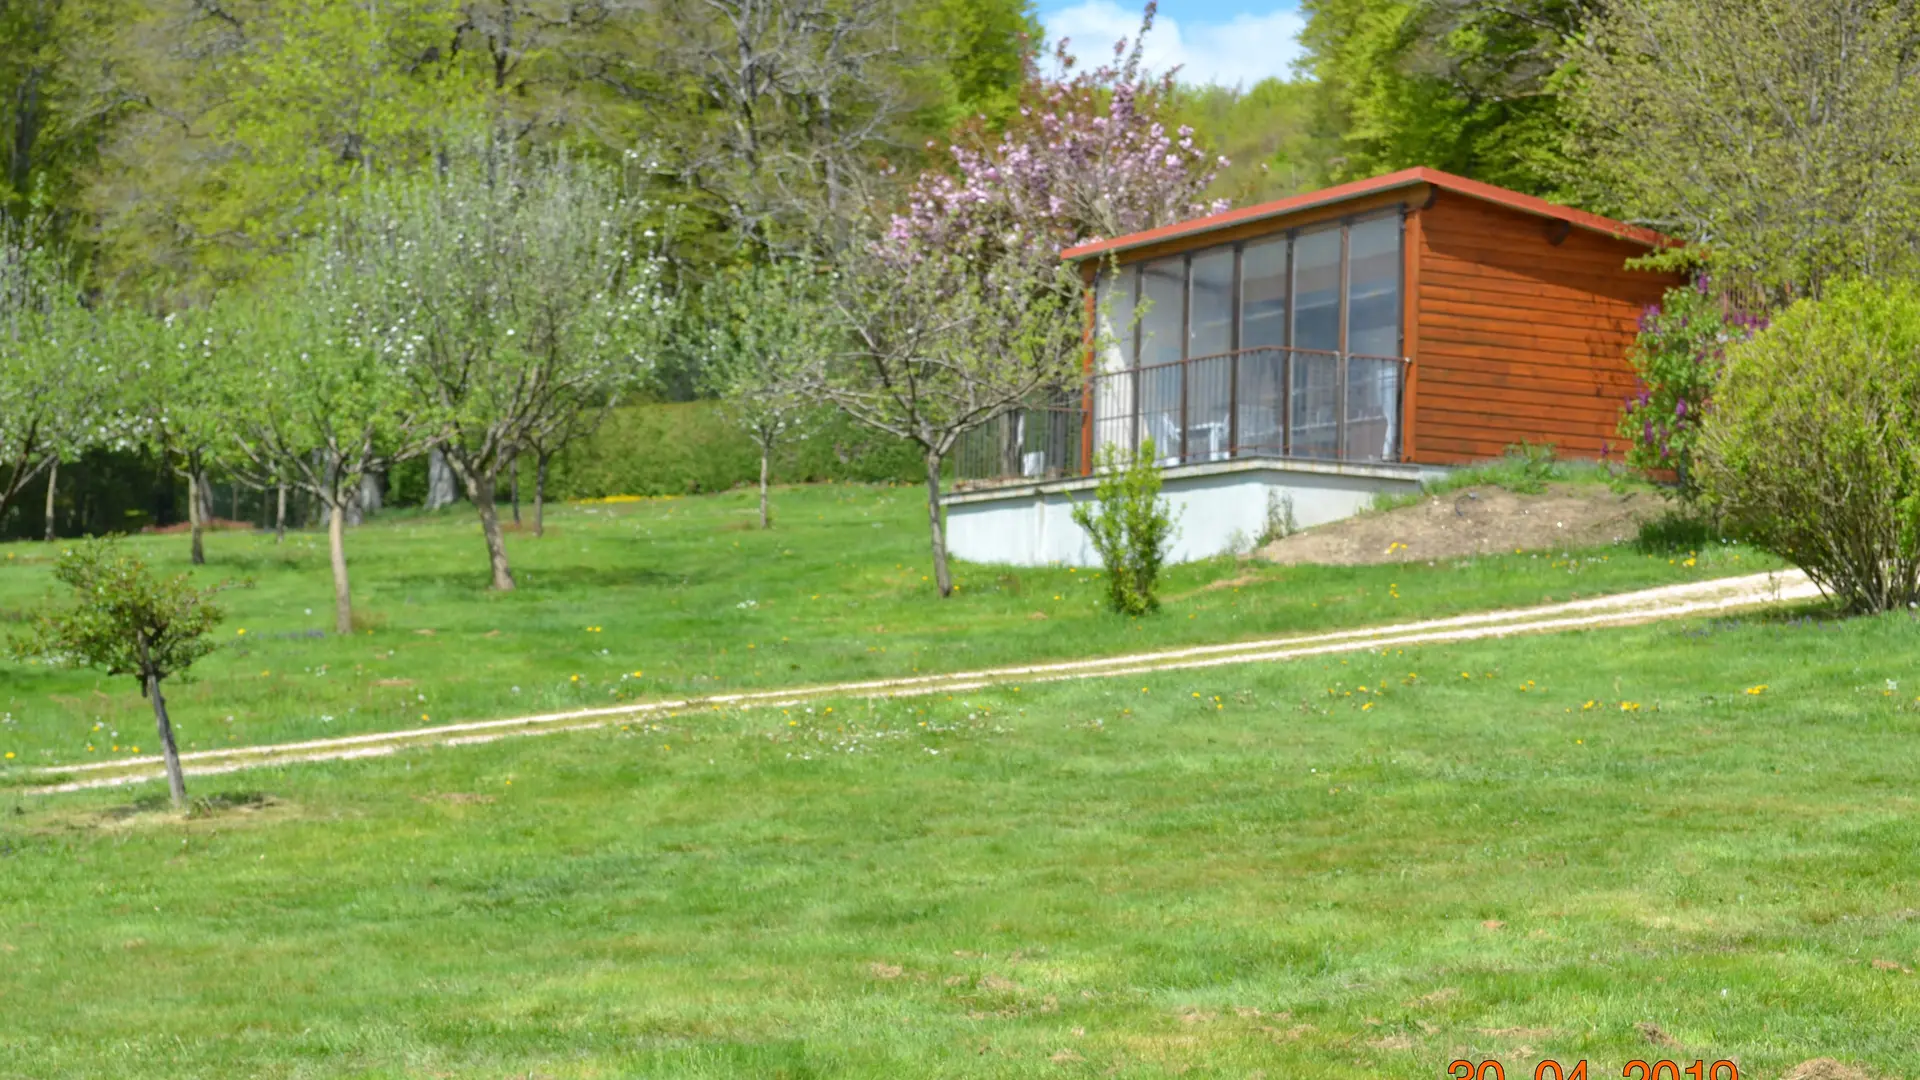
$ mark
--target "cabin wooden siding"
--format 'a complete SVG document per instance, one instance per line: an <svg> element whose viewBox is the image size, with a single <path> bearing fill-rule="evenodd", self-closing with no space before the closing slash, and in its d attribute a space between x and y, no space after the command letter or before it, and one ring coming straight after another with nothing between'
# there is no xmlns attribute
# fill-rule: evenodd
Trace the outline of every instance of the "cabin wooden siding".
<svg viewBox="0 0 1920 1080"><path fill-rule="evenodd" d="M1624 261L1648 252L1646 244L1619 239L1462 195L1442 191L1417 211L1418 226L1409 229L1407 352L1413 359L1404 425L1408 459L1425 464L1456 464L1491 458L1520 441L1553 444L1563 457L1598 457L1614 441L1619 410L1636 383L1627 357L1642 311L1683 279L1680 275L1625 270Z"/></svg>

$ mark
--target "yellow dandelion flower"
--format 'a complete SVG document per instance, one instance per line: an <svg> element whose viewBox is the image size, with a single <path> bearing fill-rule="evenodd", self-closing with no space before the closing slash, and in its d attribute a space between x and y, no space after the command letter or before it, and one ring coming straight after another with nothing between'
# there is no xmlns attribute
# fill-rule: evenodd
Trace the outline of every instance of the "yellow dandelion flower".
<svg viewBox="0 0 1920 1080"><path fill-rule="evenodd" d="M1770 687L1766 684L1760 684L1746 689L1745 693L1752 696L1757 696L1766 692Z"/></svg>

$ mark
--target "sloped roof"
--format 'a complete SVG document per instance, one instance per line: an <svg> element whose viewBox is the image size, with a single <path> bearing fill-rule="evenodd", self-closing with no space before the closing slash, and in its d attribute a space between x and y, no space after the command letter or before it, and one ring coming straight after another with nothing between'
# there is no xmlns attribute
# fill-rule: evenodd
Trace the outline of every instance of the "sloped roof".
<svg viewBox="0 0 1920 1080"><path fill-rule="evenodd" d="M1540 198L1430 168L1416 167L1388 174L1109 239L1077 245L1063 252L1063 259L1074 261L1097 255L1121 252L1173 239L1207 233L1230 226L1290 215L1400 188L1429 184L1441 190L1471 197L1613 237L1653 247L1675 246L1680 242L1655 231L1550 202Z"/></svg>

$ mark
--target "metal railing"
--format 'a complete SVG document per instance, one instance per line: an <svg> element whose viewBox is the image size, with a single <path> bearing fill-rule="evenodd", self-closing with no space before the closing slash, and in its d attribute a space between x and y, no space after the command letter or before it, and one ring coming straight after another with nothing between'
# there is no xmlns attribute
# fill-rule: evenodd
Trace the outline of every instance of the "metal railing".
<svg viewBox="0 0 1920 1080"><path fill-rule="evenodd" d="M955 457L957 478L961 483L1051 479L1082 475L1088 468L1084 455L1085 417L1078 393L1058 394L1052 402L1004 412L962 438Z"/></svg>
<svg viewBox="0 0 1920 1080"><path fill-rule="evenodd" d="M970 434L958 454L958 478L963 482L1002 482L1085 475L1109 445L1129 454L1150 438L1162 466L1248 458L1280 458L1360 462L1399 461L1406 360L1401 358L1284 348L1254 349L1095 374L1075 401L1073 394L1007 413Z"/></svg>

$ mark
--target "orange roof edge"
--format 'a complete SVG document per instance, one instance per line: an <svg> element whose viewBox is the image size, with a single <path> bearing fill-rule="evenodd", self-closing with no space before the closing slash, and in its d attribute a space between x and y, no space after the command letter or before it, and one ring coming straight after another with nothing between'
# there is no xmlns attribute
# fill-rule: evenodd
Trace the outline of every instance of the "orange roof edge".
<svg viewBox="0 0 1920 1080"><path fill-rule="evenodd" d="M1062 254L1063 260L1074 261L1097 255L1121 252L1176 238L1202 234L1238 224L1297 213L1403 187L1425 184L1546 218L1562 221L1594 232L1655 247L1679 246L1681 242L1658 232L1432 168L1416 167L1248 207L1240 208L1109 239L1089 242L1068 248Z"/></svg>

